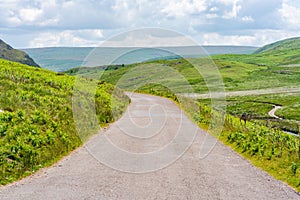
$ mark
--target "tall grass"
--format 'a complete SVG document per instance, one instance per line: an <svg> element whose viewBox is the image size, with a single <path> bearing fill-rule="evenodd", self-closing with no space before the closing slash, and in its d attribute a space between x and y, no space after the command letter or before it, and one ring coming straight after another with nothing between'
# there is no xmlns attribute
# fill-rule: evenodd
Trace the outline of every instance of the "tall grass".
<svg viewBox="0 0 300 200"><path fill-rule="evenodd" d="M73 88L75 77L73 77L3 60L0 60L0 109L4 111L0 116L0 184L6 184L32 173L40 168L51 164L77 147L81 145L84 140L97 131L84 133L85 138L79 136L73 117L72 108L72 95L76 90ZM120 90L109 84L104 83L96 87L95 103L98 122L102 125L113 122L126 108L129 102L128 97ZM86 98L84 93L79 97ZM98 123L94 126L99 128ZM114 99L112 97L114 90L114 95ZM114 115L113 111L118 114Z"/></svg>

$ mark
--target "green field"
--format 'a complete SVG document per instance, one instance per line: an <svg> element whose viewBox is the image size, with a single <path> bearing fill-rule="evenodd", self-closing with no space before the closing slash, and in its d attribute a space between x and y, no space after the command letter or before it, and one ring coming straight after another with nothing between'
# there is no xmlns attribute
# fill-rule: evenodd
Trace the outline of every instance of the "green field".
<svg viewBox="0 0 300 200"><path fill-rule="evenodd" d="M121 88L127 90L153 94L170 98L177 102L190 118L201 127L205 129L248 159L255 165L263 169L275 177L290 184L300 192L300 137L293 136L280 131L284 130L299 133L300 108L299 103L299 93L281 92L290 89L297 89L300 84L300 39L296 38L263 47L252 54L238 55L229 54L212 56L211 58L200 58L154 61L128 65L115 65L104 67L71 69L65 73L69 74L98 79L116 85ZM205 94L209 92L228 92L241 91L245 94L249 91L257 91L274 89L274 94L257 94L221 97L213 99L198 99L198 109L193 106L193 100L189 100L182 97L187 93ZM283 106L275 114L285 119L281 120L272 119L268 114L275 104ZM253 117L246 125L240 122L239 118L243 112L251 113ZM217 121L224 121L222 135L215 135ZM226 114L221 109L226 105Z"/></svg>
<svg viewBox="0 0 300 200"><path fill-rule="evenodd" d="M300 137L293 136L280 131L282 130L299 133L300 108L299 99L299 92L292 92L282 93L281 90L297 89L300 82L300 38L283 41L263 47L252 54L236 55L230 54L201 58L196 58L168 60L159 60L127 65L113 65L105 67L87 67L70 69L64 73L57 73L12 62L0 60L0 110L5 112L0 112L0 157L1 165L0 184L6 184L32 173L42 167L50 165L83 143L102 126L112 122L120 117L130 101L120 88L126 90L152 94L167 97L175 101L194 122L248 159L255 165L263 169L275 177L290 184L300 192ZM263 89L274 90L274 94L260 94L223 96L207 99L191 99L186 97L187 94L208 94L212 92L219 93L240 91L244 94L253 90L258 91ZM274 105L282 105L281 109L275 113L284 120L272 119L268 114ZM252 119L244 125L238 117L244 112L252 114ZM217 134L220 130L219 123L223 124L221 135Z"/></svg>
<svg viewBox="0 0 300 200"><path fill-rule="evenodd" d="M164 84L172 83L178 87L177 92L185 92L185 86L183 82L187 80L195 92L200 93L208 92L204 78L218 78L216 74L207 74L215 65L217 68L225 85L226 91L235 91L282 87L297 87L300 82L300 68L299 64L300 50L282 50L270 53L266 52L259 54L231 55L217 55L210 58L193 58L189 59L169 60L154 61L136 64L126 65L115 65L107 67L83 68L72 69L66 72L67 74L76 75L74 74L100 79L115 84L125 75L129 75L136 79L126 79L127 83L124 83L124 89L128 89L132 85L147 81L155 81L164 79ZM169 71L173 70L184 77L177 77ZM204 61L207 66L201 66Z"/></svg>
<svg viewBox="0 0 300 200"><path fill-rule="evenodd" d="M216 55L210 58L200 58L154 61L128 65L115 65L106 67L86 68L82 68L72 69L66 72L71 75L78 75L92 78L96 78L109 83L114 84L123 89L133 91L137 90L141 87L149 91L153 85L161 85L170 89L174 94L193 93L197 93L204 94L209 92L215 92L224 90L228 92L269 89L275 89L280 88L279 94L238 97L232 97L225 99L223 104L228 104L227 111L231 114L238 116L244 112L253 114L254 116L267 118L269 112L274 104L284 106L275 113L285 119L275 123L276 127L298 133L297 122L299 118L300 109L298 104L299 100L297 93L289 94L280 94L281 90L297 89L300 84L300 67L299 63L300 51L297 47L300 39L294 39L292 44L288 41L279 43L279 45L268 46L257 50L258 53L253 54L237 55L230 54L222 55ZM260 120L264 124L268 122Z"/></svg>
<svg viewBox="0 0 300 200"><path fill-rule="evenodd" d="M299 93L290 93L286 94L279 94L257 95L241 96L233 97L229 97L224 101L220 102L220 104L226 104L226 109L227 113L237 117L240 117L244 112L252 115L250 120L259 124L270 127L279 129L297 134L299 134L300 120L300 109L299 107L300 97ZM276 115L284 119L275 119L268 115L268 112L273 109L274 105L278 105L283 106L275 112ZM210 99L199 99L198 101L208 106L210 105Z"/></svg>

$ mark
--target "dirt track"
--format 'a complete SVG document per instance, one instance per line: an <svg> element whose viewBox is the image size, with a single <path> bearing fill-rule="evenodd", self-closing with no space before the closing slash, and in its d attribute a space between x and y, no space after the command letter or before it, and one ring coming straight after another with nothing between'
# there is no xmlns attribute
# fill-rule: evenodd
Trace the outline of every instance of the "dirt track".
<svg viewBox="0 0 300 200"><path fill-rule="evenodd" d="M200 147L207 135L190 122L182 113L174 103L162 98L145 95L135 94L132 98L132 102L124 116L107 130L89 140L85 146L78 149L51 167L41 170L32 176L4 187L0 188L0 200L26 199L30 200L41 199L181 199L287 199L300 199L299 194L285 184L274 179L264 172L252 166L249 162L238 155L229 148L219 143L215 145L212 152L203 159L199 158ZM195 130L197 134L192 145L181 158L175 156L185 149L186 145L189 141L189 137L175 137L182 133L186 135ZM117 151L107 145L102 138L108 139L122 149L127 151L129 155L119 156ZM170 144L170 151L162 151L158 154L154 153ZM175 162L166 167L168 159L172 160L177 157ZM143 152L147 159L138 157ZM135 129L127 124L136 123ZM153 118L149 120L149 112ZM111 167L118 169L114 171ZM142 174L143 170L148 172ZM140 173L129 173L130 171ZM117 170L128 171L121 172Z"/></svg>
<svg viewBox="0 0 300 200"><path fill-rule="evenodd" d="M292 93L299 93L300 91L300 89L298 88L289 88L282 87L278 88L273 88L261 89L253 90L235 91L230 91L223 93L213 93L215 92L203 94L195 93L189 93L181 94L184 96L193 98L197 99L206 98L220 98L218 97L224 98L224 95L228 97L238 96L242 96L261 95L273 94Z"/></svg>
<svg viewBox="0 0 300 200"><path fill-rule="evenodd" d="M278 106L274 105L274 108L268 112L268 115L277 119L282 119L276 115L275 116L275 112L279 109L283 107L282 106Z"/></svg>

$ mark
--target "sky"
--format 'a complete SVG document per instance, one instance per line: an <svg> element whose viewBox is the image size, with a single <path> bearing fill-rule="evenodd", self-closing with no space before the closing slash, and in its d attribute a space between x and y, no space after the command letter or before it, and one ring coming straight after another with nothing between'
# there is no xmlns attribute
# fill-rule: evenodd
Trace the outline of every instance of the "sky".
<svg viewBox="0 0 300 200"><path fill-rule="evenodd" d="M260 46L283 39L300 36L300 0L0 0L0 38L16 48L25 48L71 46L97 46L116 35L133 30L151 27L165 29L177 32L192 39L199 45L231 45Z"/></svg>

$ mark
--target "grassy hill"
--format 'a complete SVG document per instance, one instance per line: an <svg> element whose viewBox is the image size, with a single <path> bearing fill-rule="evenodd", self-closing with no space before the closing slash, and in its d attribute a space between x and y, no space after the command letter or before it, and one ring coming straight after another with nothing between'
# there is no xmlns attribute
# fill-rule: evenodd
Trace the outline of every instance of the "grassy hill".
<svg viewBox="0 0 300 200"><path fill-rule="evenodd" d="M282 50L286 51L289 50L294 50L299 49L300 45L300 37L295 37L297 38L291 38L275 42L276 43L269 44L262 47L258 49L253 53L256 54L267 52Z"/></svg>
<svg viewBox="0 0 300 200"><path fill-rule="evenodd" d="M297 48L300 39L293 38L263 47L265 51L261 53L249 54L231 54L215 55L211 57L212 61L208 65L216 65L224 85L226 91L238 91L277 88L298 88L300 81L300 48ZM172 89L176 93L207 93L208 89L206 81L201 75L208 74L211 66L203 66L199 68L203 72L199 73L192 64L196 65L208 60L205 58L195 58L183 59L172 60L160 60L128 65L114 65L106 67L84 68L80 68L72 69L66 72L71 75L79 75L102 80L112 84L116 84L120 87L126 90L136 90L138 86L143 86L143 89L148 91L158 89L160 84ZM229 110L231 114L240 115L243 111L252 112L257 115L262 117L260 112L258 114L256 109L249 107L247 110L243 105L247 101L253 104L255 99L265 102L269 99L268 103L262 103L263 109L267 110L274 104L284 106L278 113L281 117L292 120L300 120L300 108L298 104L297 98L291 98L295 101L290 101L291 95L280 96L272 95L272 98L267 98L271 96L265 96L265 101L253 96L242 99L238 97L230 99L242 107L238 110L236 106L232 107L237 110ZM291 130L294 132L299 132L296 122ZM151 83L157 83L155 86Z"/></svg>
<svg viewBox="0 0 300 200"><path fill-rule="evenodd" d="M8 60L17 62L31 66L38 67L40 66L29 56L29 55L24 52L20 50L15 49L10 46L4 42L5 41L0 40L0 58Z"/></svg>
<svg viewBox="0 0 300 200"><path fill-rule="evenodd" d="M40 168L51 164L74 149L82 144L90 135L95 133L99 128L100 123L103 127L108 123L113 122L125 109L129 101L128 97L120 90L109 84L104 83L97 86L94 96L85 92L79 91L73 86L76 82L75 77L68 76L66 75L28 66L18 63L0 59L0 150L0 184L5 184L13 181L32 173ZM80 115L83 128L79 135L74 119L72 110L75 106L89 109L92 105L85 101L87 98L91 98L95 104L95 110L98 120L93 120L84 112ZM78 102L71 101L74 95L83 100ZM89 130L84 132L85 126L92 127L95 132ZM85 82L91 82L91 80L81 79L76 79Z"/></svg>
<svg viewBox="0 0 300 200"><path fill-rule="evenodd" d="M257 49L256 47L240 46L204 46L203 48L208 53L199 52L199 48L194 46L188 46L184 47L176 47L150 48L124 47L101 47L97 48L89 47L60 47L40 48L22 49L27 53L36 61L40 64L42 68L48 69L54 71L65 71L69 69L81 66L85 61L86 57L92 52L102 59L99 59L97 66L99 66L111 64L112 60L116 64L129 64L142 62L147 61L153 59L173 59L179 57L171 52L175 52L188 58L191 57L197 57L206 56L207 54L211 55L229 53L251 53Z"/></svg>
<svg viewBox="0 0 300 200"><path fill-rule="evenodd" d="M300 80L300 48L298 48L299 39L291 39L286 41L264 47L259 51L253 54L233 54L213 55L211 59L205 58L184 58L173 60L159 60L127 65L112 65L107 67L83 68L72 69L66 72L68 74L94 78L116 85L126 90L136 91L169 97L180 104L181 100L180 93L208 93L210 88L218 88L223 85L218 82L219 77L211 71L215 65L223 81L226 91L241 91L276 88L286 89L293 88L299 88ZM299 93L283 94L277 94L228 97L224 100L213 100L222 105L227 105L226 114L219 112L217 107L211 107L212 99L201 99L197 101L199 108L195 109L186 101L180 105L192 119L201 127L208 130L214 136L215 120L225 120L221 135L217 135L222 142L228 145L248 159L255 165L263 169L278 179L286 182L300 191L300 137L291 136L279 130L281 129L299 133L300 119ZM274 104L283 106L276 114L286 120L269 119L268 113ZM240 122L239 117L244 112L250 113L258 119L253 119L245 125ZM198 66L198 72L194 66Z"/></svg>

